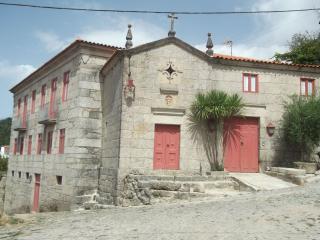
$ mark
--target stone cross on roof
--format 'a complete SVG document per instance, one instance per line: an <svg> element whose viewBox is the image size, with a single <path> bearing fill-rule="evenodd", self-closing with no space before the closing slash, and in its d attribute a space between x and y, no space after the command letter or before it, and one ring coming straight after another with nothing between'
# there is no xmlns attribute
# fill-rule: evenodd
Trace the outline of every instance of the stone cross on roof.
<svg viewBox="0 0 320 240"><path fill-rule="evenodd" d="M174 30L174 20L179 18L177 17L176 17L174 13L170 13L172 14L168 15L168 19L169 18L171 22L170 27L170 29L168 33L168 37L175 37L176 32Z"/></svg>

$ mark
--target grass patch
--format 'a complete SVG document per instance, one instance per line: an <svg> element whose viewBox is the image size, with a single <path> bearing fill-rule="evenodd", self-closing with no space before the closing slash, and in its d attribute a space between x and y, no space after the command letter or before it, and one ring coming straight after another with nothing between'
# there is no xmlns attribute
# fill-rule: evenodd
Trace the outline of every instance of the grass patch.
<svg viewBox="0 0 320 240"><path fill-rule="evenodd" d="M24 220L19 218L14 217L5 215L4 215L0 217L0 226L15 225L24 223Z"/></svg>

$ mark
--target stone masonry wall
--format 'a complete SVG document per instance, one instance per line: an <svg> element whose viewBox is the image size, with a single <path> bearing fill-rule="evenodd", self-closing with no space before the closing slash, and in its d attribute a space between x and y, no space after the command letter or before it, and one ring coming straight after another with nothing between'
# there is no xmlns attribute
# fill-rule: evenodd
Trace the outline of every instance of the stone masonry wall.
<svg viewBox="0 0 320 240"><path fill-rule="evenodd" d="M121 98L123 89L122 84L123 64L122 60L110 71L105 79L103 79L103 124L102 129L103 133L102 166L100 171L99 188L99 192L102 197L100 200L101 203L115 203L114 200L117 194L117 180L119 161L121 119Z"/></svg>
<svg viewBox="0 0 320 240"><path fill-rule="evenodd" d="M197 174L201 171L209 170L206 157L202 148L194 142L188 130L188 122L187 115L197 92L204 92L214 89L222 90L231 93L237 93L243 98L246 105L244 115L248 117L256 117L260 119L259 159L261 171L278 159L283 160L286 156L279 142L279 130L280 122L283 111L283 102L289 94L300 94L300 77L306 77L316 79L316 89L319 89L319 74L285 70L275 70L262 68L254 63L249 67L237 66L236 62L232 65L222 64L210 64L202 59L173 44L169 44L165 46L145 51L131 56L131 75L136 87L135 100L131 105L127 105L125 100L122 101L121 134L120 163L119 167L120 171L119 181L125 177L133 168L145 173L159 173L164 171L153 171L154 132L155 124L171 124L180 125L181 129L180 156L180 172L186 172ZM243 93L242 88L242 79L243 73L249 73L258 74L259 93ZM276 127L276 134L270 138L266 132L266 126L271 121ZM176 73L170 80L164 72L168 65L170 61ZM128 60L127 57L124 72L128 72Z"/></svg>
<svg viewBox="0 0 320 240"><path fill-rule="evenodd" d="M35 80L24 89L15 94L14 99L13 125L11 132L11 145L8 172L5 205L5 212L10 213L19 213L32 211L35 180L35 174L41 174L40 187L40 211L51 211L68 210L72 204L75 196L83 194L86 190L97 189L98 185L98 168L100 164L101 148L101 108L99 71L112 52L103 52L99 55L88 49L80 49L67 58L44 75ZM46 107L49 107L51 79L57 78L57 90L56 99L58 111L56 124L46 127L38 122L41 114L40 103L41 85L47 84ZM23 99L25 95L29 96L28 101L27 130L24 134L24 150L22 155L13 153L14 139L19 136L19 132L13 130L18 120L17 113L17 99L22 98L21 113L23 109ZM66 102L61 102L63 75L65 71L70 71L68 98ZM65 143L64 154L58 154L60 128L65 130ZM46 150L47 144L45 136L49 130L53 130L52 154L47 154ZM36 101L36 113L30 113L31 101L31 94L33 90L37 90ZM44 135L41 154L37 154L37 136L40 132ZM30 155L27 154L28 140L28 135L32 135L32 151ZM62 185L58 184L57 176L62 176ZM27 175L32 176L27 180Z"/></svg>

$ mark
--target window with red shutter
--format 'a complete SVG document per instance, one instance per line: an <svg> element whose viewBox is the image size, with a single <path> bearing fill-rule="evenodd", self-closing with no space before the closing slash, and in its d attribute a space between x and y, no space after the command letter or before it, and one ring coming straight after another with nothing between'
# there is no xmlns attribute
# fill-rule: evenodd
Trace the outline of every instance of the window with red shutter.
<svg viewBox="0 0 320 240"><path fill-rule="evenodd" d="M38 135L37 150L37 154L41 154L42 148L42 134L41 133L39 134Z"/></svg>
<svg viewBox="0 0 320 240"><path fill-rule="evenodd" d="M52 143L53 135L53 131L49 131L47 135L47 154L51 154L52 150Z"/></svg>
<svg viewBox="0 0 320 240"><path fill-rule="evenodd" d="M65 137L65 129L60 129L59 144L59 154L63 154L64 153Z"/></svg>
<svg viewBox="0 0 320 240"><path fill-rule="evenodd" d="M40 102L41 109L43 109L45 105L46 90L46 85L43 85L41 89L41 104Z"/></svg>
<svg viewBox="0 0 320 240"><path fill-rule="evenodd" d="M31 113L34 113L35 111L36 97L36 90L33 90L32 93L32 98L31 109Z"/></svg>
<svg viewBox="0 0 320 240"><path fill-rule="evenodd" d="M68 92L69 78L69 71L64 73L63 85L62 98L62 102L68 101L67 100L68 96Z"/></svg>
<svg viewBox="0 0 320 240"><path fill-rule="evenodd" d="M256 93L258 92L258 75L256 74L244 73L243 76L243 92L247 92Z"/></svg>
<svg viewBox="0 0 320 240"><path fill-rule="evenodd" d="M32 135L29 135L28 140L28 155L31 155L32 149Z"/></svg>

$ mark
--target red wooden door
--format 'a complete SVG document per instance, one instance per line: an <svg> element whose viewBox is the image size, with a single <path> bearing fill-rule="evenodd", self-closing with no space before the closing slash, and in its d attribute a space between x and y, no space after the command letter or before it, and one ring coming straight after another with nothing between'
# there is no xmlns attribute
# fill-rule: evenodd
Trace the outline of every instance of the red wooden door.
<svg viewBox="0 0 320 240"><path fill-rule="evenodd" d="M235 118L229 120L224 123L224 166L227 171L234 172L258 172L258 134L259 124L257 118Z"/></svg>
<svg viewBox="0 0 320 240"><path fill-rule="evenodd" d="M34 193L33 208L32 210L37 212L39 209L39 201L40 185L40 174L35 174L35 184Z"/></svg>
<svg viewBox="0 0 320 240"><path fill-rule="evenodd" d="M176 125L164 125L156 124L155 127L154 153L154 169L168 169L175 170L179 169L179 165L180 143L180 126Z"/></svg>

